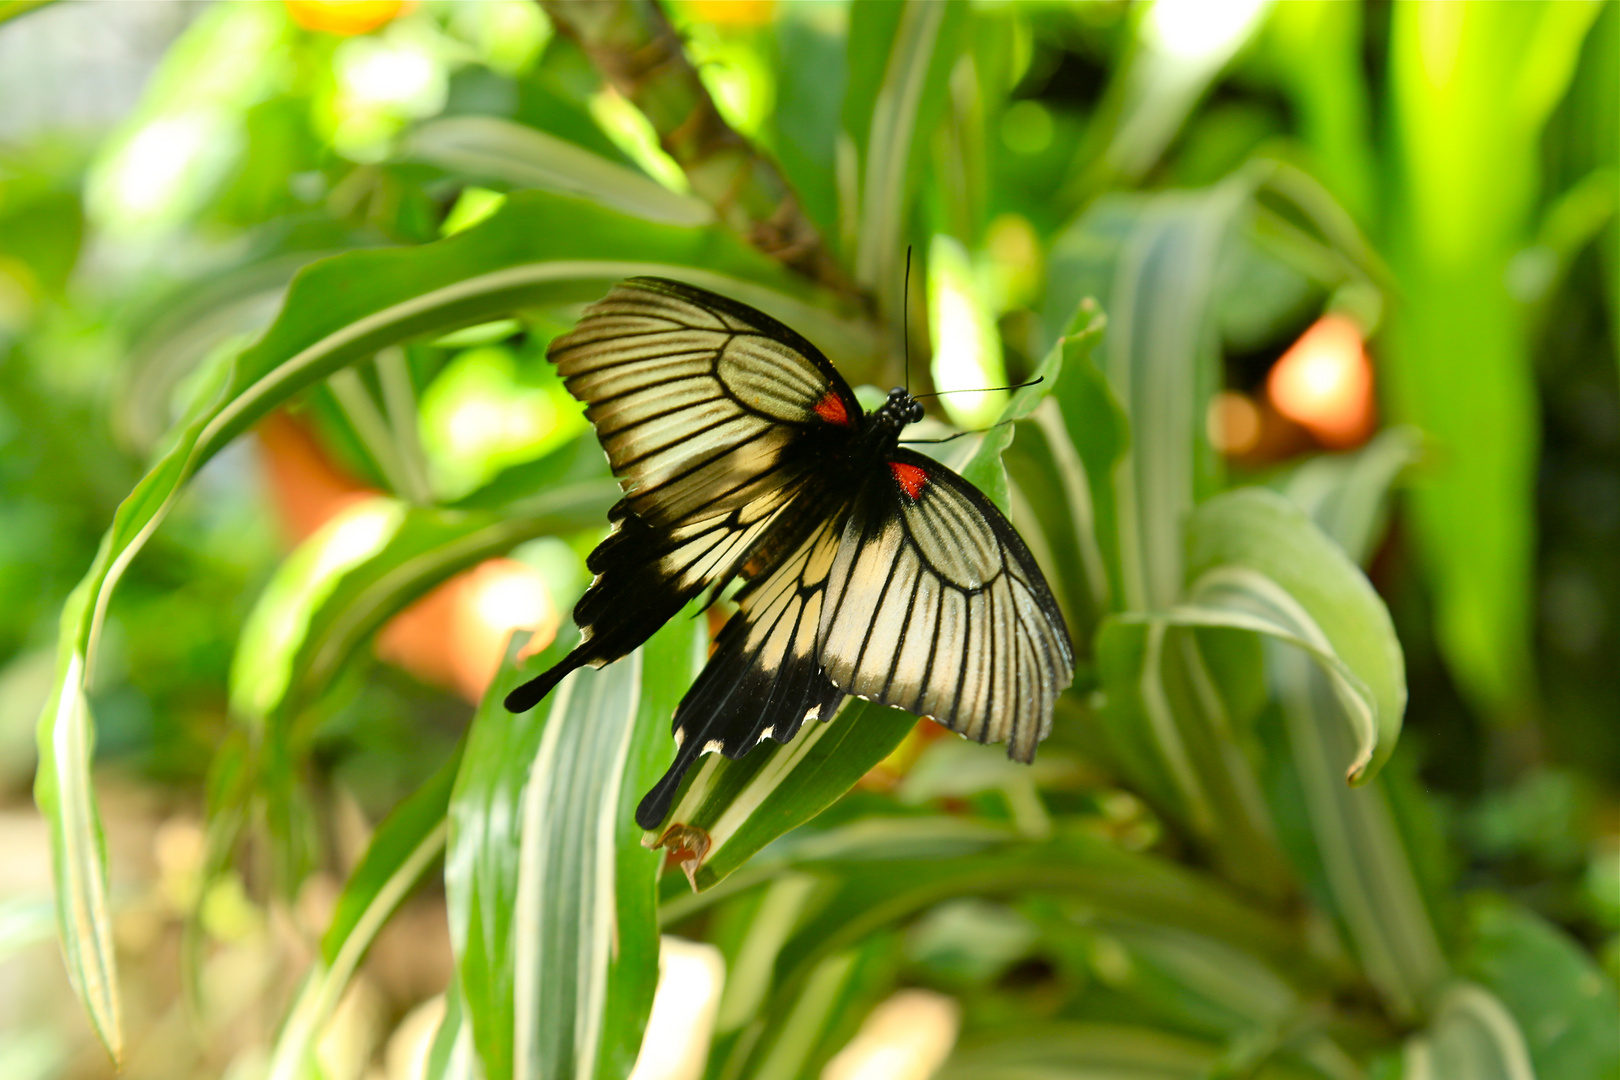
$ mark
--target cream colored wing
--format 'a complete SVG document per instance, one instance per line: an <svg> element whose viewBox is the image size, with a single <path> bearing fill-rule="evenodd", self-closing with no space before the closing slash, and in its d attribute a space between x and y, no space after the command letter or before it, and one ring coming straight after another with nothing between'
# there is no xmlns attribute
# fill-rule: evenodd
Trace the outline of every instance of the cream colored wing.
<svg viewBox="0 0 1620 1080"><path fill-rule="evenodd" d="M1027 762L1049 730L1055 698L1073 680L1073 651L1065 624L1042 574L1021 539L989 500L947 467L903 449L866 484L845 525L829 578L819 634L822 664L833 683L847 693L916 712L980 742L1007 741L1009 756Z"/></svg>
<svg viewBox="0 0 1620 1080"><path fill-rule="evenodd" d="M798 478L814 467L818 455L849 440L858 427L860 409L848 387L820 352L794 331L752 308L694 287L660 279L634 278L617 285L603 300L590 306L574 330L554 340L548 351L571 393L583 403L633 512L652 525L696 522L726 513Z"/></svg>

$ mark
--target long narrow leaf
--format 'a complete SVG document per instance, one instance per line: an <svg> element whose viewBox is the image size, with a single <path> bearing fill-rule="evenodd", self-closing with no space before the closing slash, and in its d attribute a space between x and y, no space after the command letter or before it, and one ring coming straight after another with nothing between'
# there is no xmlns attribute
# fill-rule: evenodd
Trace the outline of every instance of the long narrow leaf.
<svg viewBox="0 0 1620 1080"><path fill-rule="evenodd" d="M643 174L548 133L496 116L456 116L431 121L410 134L404 155L470 176L500 181L518 187L531 187L588 198L603 206L655 222L683 226L704 226L716 220L713 209L700 199L674 192Z"/></svg>
<svg viewBox="0 0 1620 1080"><path fill-rule="evenodd" d="M876 288L898 279L910 196L916 189L916 170L927 158L917 150L927 144L944 102L941 90L955 56L959 31L966 14L965 5L951 0L935 3L899 6L887 12L861 12L858 5L856 19L875 21L893 30L886 53L876 49L885 39L875 26L852 25L850 35L852 80L845 108L862 111L852 133L857 140L861 183L860 208L844 208L858 224L854 263L857 282ZM871 78L873 62L881 59L882 75L874 97L859 97L859 89ZM870 113L864 113L866 101L872 101Z"/></svg>
<svg viewBox="0 0 1620 1080"><path fill-rule="evenodd" d="M383 925L444 849L447 832L446 812L460 759L460 751L380 825L359 865L350 876L322 943L322 962L311 971L293 1006L272 1055L268 1074L271 1080L296 1080L304 1074L308 1054L349 984L352 975Z"/></svg>
<svg viewBox="0 0 1620 1080"><path fill-rule="evenodd" d="M1291 766L1299 784L1332 908L1340 917L1368 976L1394 1014L1414 1018L1449 972L1381 778L1354 790L1341 783L1340 763L1354 751L1330 677L1301 650L1277 642L1266 645L1267 664L1288 732ZM1380 534L1391 485L1419 450L1419 439L1411 429L1396 428L1385 432L1356 454L1318 457L1296 470L1283 482L1283 488L1354 561L1367 561Z"/></svg>
<svg viewBox="0 0 1620 1080"><path fill-rule="evenodd" d="M536 709L519 717L507 716L500 701L516 683L559 656L559 648L496 679L476 721L452 806L452 836L447 881L462 991L486 1077L612 1076L633 1064L656 982L658 947L654 889L658 858L642 849L633 820L634 803L668 759L667 717L696 672L700 623L678 618L633 655L601 671L587 670L571 675Z"/></svg>
<svg viewBox="0 0 1620 1080"><path fill-rule="evenodd" d="M58 931L71 982L88 1013L94 1030L116 1064L122 1057L121 1009L107 888L105 840L91 781L90 768L94 742L94 729L85 692L84 654L75 648L59 651L56 685L38 723L39 762L34 787L35 800L49 828ZM88 581L77 586L64 605L61 621L64 638L86 615L91 590Z"/></svg>

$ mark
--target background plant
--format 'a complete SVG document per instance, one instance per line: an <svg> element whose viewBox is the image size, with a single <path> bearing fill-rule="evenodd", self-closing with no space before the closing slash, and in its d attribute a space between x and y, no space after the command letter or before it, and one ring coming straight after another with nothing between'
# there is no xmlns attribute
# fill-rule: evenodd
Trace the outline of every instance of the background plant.
<svg viewBox="0 0 1620 1080"><path fill-rule="evenodd" d="M1614 808L1620 437L1616 376L1616 3L1591 4L465 4L303 3L52 7L0 26L0 551L0 712L13 797L33 775L55 875L6 885L7 964L28 979L60 978L33 944L55 927L94 1036L135 1075L347 1075L626 1076L637 1058L658 978L661 931L711 948L662 947L667 972L725 969L706 1050L709 1076L817 1076L886 1001L921 1001L958 1034L942 1076L1620 1076L1615 994L1620 864ZM629 811L668 757L667 715L704 656L704 621L677 619L631 660L575 679L530 717L508 718L499 697L545 658L476 642L533 623L544 641L579 590L613 490L591 437L543 360L545 343L615 279L649 271L690 280L766 308L821 344L857 384L899 381L903 320L938 389L1048 374L1019 395L952 395L939 423L996 429L946 445L952 462L1008 509L1053 578L1083 662L1033 770L860 702L784 747L693 770L668 859L649 853ZM1263 387L1276 359L1325 313L1371 341L1387 427L1342 438L1280 416ZM7 1075L94 1075L103 1054L74 1052L76 1016L40 992L14 1004L0 1051ZM96 19L138 47L92 71L62 59ZM899 269L911 244L925 284L903 312ZM78 109L67 84L104 79Z"/></svg>

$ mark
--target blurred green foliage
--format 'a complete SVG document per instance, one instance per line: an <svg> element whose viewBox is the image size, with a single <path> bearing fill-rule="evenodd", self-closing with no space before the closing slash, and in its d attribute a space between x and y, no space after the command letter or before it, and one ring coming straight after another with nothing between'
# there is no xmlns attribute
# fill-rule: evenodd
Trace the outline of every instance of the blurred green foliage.
<svg viewBox="0 0 1620 1080"><path fill-rule="evenodd" d="M153 1075L348 1075L320 1045L371 937L442 854L457 965L431 1069L476 1045L490 1077L537 1067L624 1076L645 1021L661 926L717 945L730 973L709 1057L711 1076L813 1076L896 985L930 986L963 1002L953 1076L1462 1076L1465 1060L1544 1080L1620 1076L1613 980L1620 971L1620 690L1620 2L1335 2L618 4L605 30L528 0L423 3L360 34L311 29L298 5L225 1L204 6L0 3L0 785L18 803L40 764L70 970L101 1040ZM714 844L694 893L642 851L623 811L667 752L662 725L694 662L687 619L583 697L518 723L373 659L372 636L411 601L482 558L507 552L542 571L561 610L577 595L612 492L592 437L544 358L545 344L614 279L644 271L684 276L770 310L824 347L854 384L899 382L908 320L915 378L951 389L1051 372L1041 396L953 400L935 424L1019 420L953 459L1012 511L1065 604L1083 660L1034 771L953 741L918 748L908 718L861 704L780 751L699 771L680 804ZM1358 451L1331 455L1296 427L1274 452L1225 458L1209 440L1206 408L1222 387L1263 400L1266 373L1302 330L1331 310L1367 331L1386 430ZM297 1000L266 984L260 1006L273 1052L210 1011L182 1054L161 1024L179 967L199 982L255 932L277 963L262 911L294 911L314 880L349 882ZM122 919L168 887L157 870L107 891L89 761L200 827L197 883L164 917L189 926L187 960L135 948ZM249 429L271 406L286 407L388 526L335 561L297 538ZM77 1019L23 1013L0 1031L0 1073L43 1077L96 1072L26 1026L77 1034ZM613 47L666 11L693 77L614 88ZM679 125L706 101L741 138L711 157L682 150ZM538 986L553 1025L577 1008L608 1034L596 1042L512 1017ZM487 915L522 896L539 948L519 958ZM518 829L525 783L560 807L547 832ZM1357 752L1386 757L1383 775L1353 793L1341 779ZM29 880L0 887L5 912L44 898ZM574 894L614 865L620 888L583 905ZM907 244L921 271L907 312L898 282ZM362 861L352 830L394 810ZM738 161L736 198L714 198L716 169ZM567 904L534 907L535 865ZM591 915L614 901L625 915L623 941ZM799 214L795 244L766 242Z"/></svg>

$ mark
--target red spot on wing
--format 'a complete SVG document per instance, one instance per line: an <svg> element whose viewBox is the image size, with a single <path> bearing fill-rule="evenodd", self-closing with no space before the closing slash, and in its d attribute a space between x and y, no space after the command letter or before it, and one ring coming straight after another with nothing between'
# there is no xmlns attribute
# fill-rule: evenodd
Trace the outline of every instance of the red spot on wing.
<svg viewBox="0 0 1620 1080"><path fill-rule="evenodd" d="M843 401L836 391L829 390L813 407L813 411L828 423L846 427L851 426L849 414Z"/></svg>
<svg viewBox="0 0 1620 1080"><path fill-rule="evenodd" d="M929 480L926 471L920 467L898 462L890 462L889 466L896 480L904 492L913 500L917 500Z"/></svg>

